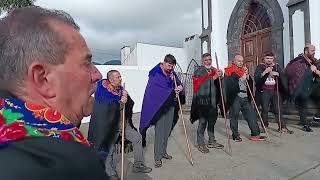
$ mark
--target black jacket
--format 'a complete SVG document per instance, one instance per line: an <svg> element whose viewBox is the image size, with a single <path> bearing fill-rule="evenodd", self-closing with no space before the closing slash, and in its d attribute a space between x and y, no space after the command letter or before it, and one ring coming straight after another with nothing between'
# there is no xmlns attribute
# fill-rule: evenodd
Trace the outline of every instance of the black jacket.
<svg viewBox="0 0 320 180"><path fill-rule="evenodd" d="M226 103L226 108L231 107L234 101L237 96L237 95L240 91L239 82L240 77L235 73L232 73L231 76L225 76L224 78ZM250 90L253 92L253 80L251 76L249 76L248 82ZM247 90L248 99L251 101L252 99L249 90Z"/></svg>
<svg viewBox="0 0 320 180"><path fill-rule="evenodd" d="M256 69L254 76L255 83L256 87L256 95L258 102L260 102L261 92L262 94L263 90L262 88L267 79L269 75L269 73L265 74L262 78L261 75L265 70L267 67L263 64L259 64ZM279 83L278 86L280 94L284 97L289 93L288 90L288 80L282 68L277 64L273 67L273 71L277 72L279 73L279 77L278 79Z"/></svg>

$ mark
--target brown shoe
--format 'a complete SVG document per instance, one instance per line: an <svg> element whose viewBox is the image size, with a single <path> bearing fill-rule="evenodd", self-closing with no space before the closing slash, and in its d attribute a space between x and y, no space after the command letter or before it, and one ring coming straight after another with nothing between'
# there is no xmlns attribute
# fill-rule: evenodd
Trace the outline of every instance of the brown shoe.
<svg viewBox="0 0 320 180"><path fill-rule="evenodd" d="M201 153L209 153L210 152L208 148L204 145L200 145L199 144L198 149Z"/></svg>
<svg viewBox="0 0 320 180"><path fill-rule="evenodd" d="M207 145L208 148L215 148L220 149L224 148L224 145L221 144L216 142L216 141L212 142L209 142Z"/></svg>

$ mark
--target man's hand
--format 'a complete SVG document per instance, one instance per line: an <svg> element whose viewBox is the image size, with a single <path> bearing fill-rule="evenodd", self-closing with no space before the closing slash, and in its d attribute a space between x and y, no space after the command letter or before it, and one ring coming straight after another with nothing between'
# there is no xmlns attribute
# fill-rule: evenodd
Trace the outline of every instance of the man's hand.
<svg viewBox="0 0 320 180"><path fill-rule="evenodd" d="M223 75L223 71L219 69L217 72L218 77L222 77Z"/></svg>
<svg viewBox="0 0 320 180"><path fill-rule="evenodd" d="M262 74L263 77L265 75L272 72L273 67L267 67Z"/></svg>
<svg viewBox="0 0 320 180"><path fill-rule="evenodd" d="M128 96L128 92L125 90L123 90L121 100L120 101L125 104L127 102Z"/></svg>
<svg viewBox="0 0 320 180"><path fill-rule="evenodd" d="M214 80L218 79L218 78L223 76L223 74L222 70L217 70L216 74L211 78Z"/></svg>
<svg viewBox="0 0 320 180"><path fill-rule="evenodd" d="M241 78L244 80L247 79L247 74L245 72Z"/></svg>
<svg viewBox="0 0 320 180"><path fill-rule="evenodd" d="M313 65L310 66L312 67L310 67L312 72L316 72L317 71L317 67Z"/></svg>
<svg viewBox="0 0 320 180"><path fill-rule="evenodd" d="M176 87L175 90L176 94L179 94L183 89L182 85L180 85Z"/></svg>
<svg viewBox="0 0 320 180"><path fill-rule="evenodd" d="M320 78L320 70L316 70L315 72Z"/></svg>
<svg viewBox="0 0 320 180"><path fill-rule="evenodd" d="M274 77L276 76L279 77L279 73L274 71L273 70L270 74Z"/></svg>

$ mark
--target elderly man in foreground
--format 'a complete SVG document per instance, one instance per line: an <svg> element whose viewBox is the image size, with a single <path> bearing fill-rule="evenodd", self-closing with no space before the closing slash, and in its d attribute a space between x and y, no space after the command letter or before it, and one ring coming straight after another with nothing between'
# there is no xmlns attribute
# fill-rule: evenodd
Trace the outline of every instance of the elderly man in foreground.
<svg viewBox="0 0 320 180"><path fill-rule="evenodd" d="M12 10L7 16L0 20L0 133L0 159L1 179L11 180L30 179L37 180L50 179L107 179L103 164L93 149L89 147L89 143L75 126L79 124L83 117L90 115L93 107L94 99L91 95L95 92L97 81L102 78L100 73L91 62L91 54L84 39L79 32L79 28L68 14L61 11L54 11L36 7L28 7Z"/></svg>

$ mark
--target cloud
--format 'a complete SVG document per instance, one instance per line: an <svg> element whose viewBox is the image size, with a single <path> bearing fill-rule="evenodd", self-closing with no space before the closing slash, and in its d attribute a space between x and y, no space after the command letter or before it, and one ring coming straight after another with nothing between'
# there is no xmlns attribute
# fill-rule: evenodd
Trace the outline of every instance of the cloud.
<svg viewBox="0 0 320 180"><path fill-rule="evenodd" d="M132 46L137 42L141 42L171 46L181 47L184 37L201 33L201 1L197 0L134 0L89 0L38 0L35 4L43 7L63 10L70 14L76 21L80 25L81 31L87 42L89 47L95 51L99 51L104 53L106 58L119 59L120 48L126 45Z"/></svg>

